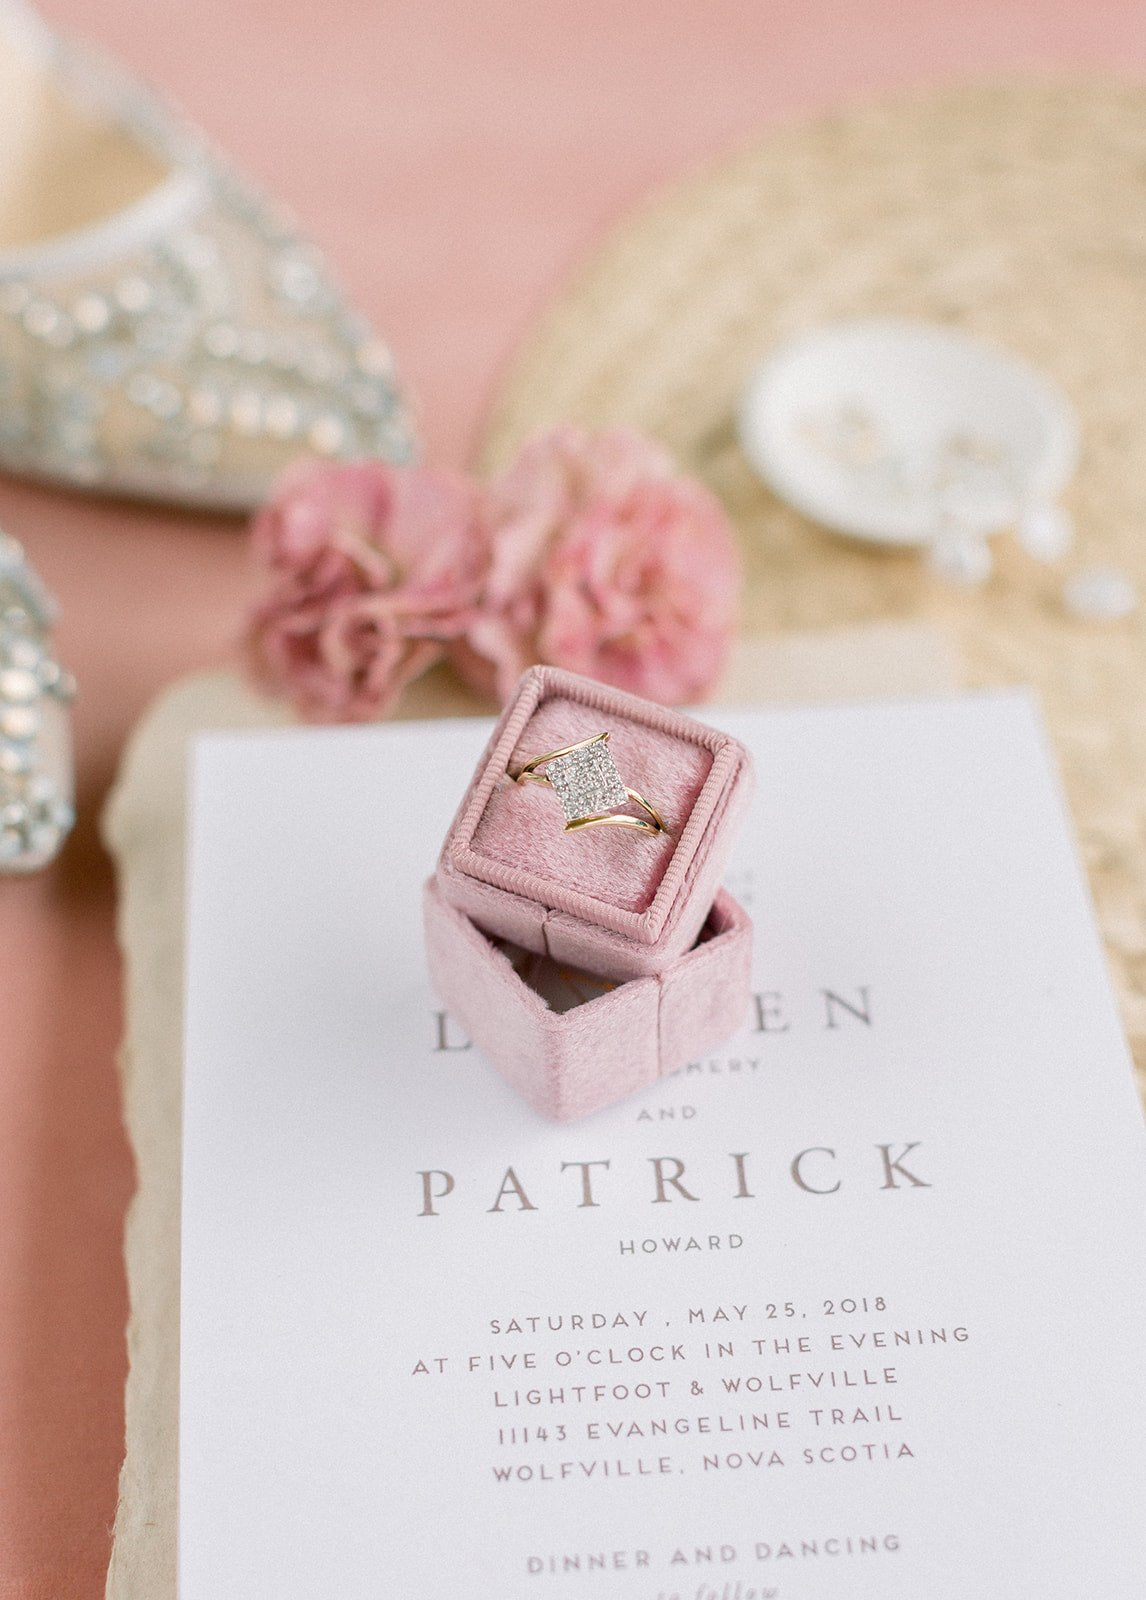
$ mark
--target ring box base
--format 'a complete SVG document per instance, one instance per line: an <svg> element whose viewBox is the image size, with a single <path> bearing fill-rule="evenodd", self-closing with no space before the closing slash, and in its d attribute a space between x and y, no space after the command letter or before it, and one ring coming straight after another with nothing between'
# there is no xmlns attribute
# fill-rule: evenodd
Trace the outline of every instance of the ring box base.
<svg viewBox="0 0 1146 1600"><path fill-rule="evenodd" d="M431 980L439 999L476 1047L535 1110L552 1119L569 1120L593 1112L651 1084L721 1044L743 1024L749 1001L752 933L751 919L729 893L719 890L694 946L656 973L619 982L596 977L490 937L446 899L436 878L424 888L426 947Z"/></svg>

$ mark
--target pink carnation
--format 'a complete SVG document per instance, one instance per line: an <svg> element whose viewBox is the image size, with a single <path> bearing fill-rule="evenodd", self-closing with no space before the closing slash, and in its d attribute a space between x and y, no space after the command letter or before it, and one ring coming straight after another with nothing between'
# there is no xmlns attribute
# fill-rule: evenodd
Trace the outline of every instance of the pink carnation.
<svg viewBox="0 0 1146 1600"><path fill-rule="evenodd" d="M716 499L696 481L675 474L668 454L636 433L617 428L592 436L568 424L533 439L486 495L481 508L491 555L482 603L451 655L470 681L505 698L523 669L536 662L559 665L667 704L699 699L712 689L722 669L735 627L740 571L730 524Z"/></svg>
<svg viewBox="0 0 1146 1600"><path fill-rule="evenodd" d="M287 695L301 714L315 720L366 720L390 711L405 685L443 656L446 643L461 636L472 624L486 564L476 514L477 491L460 475L389 466L377 461L342 464L306 461L288 469L253 524L253 548L272 579L269 593L252 609L247 628L247 656L254 677L266 690Z"/></svg>

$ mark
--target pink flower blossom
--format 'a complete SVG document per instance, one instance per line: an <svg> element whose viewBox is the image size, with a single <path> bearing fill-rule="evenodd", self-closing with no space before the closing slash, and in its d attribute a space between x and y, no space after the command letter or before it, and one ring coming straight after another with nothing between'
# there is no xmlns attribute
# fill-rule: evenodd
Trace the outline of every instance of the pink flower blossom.
<svg viewBox="0 0 1146 1600"><path fill-rule="evenodd" d="M405 685L443 656L446 645L471 627L485 569L484 547L476 516L477 490L459 475L390 466L377 461L341 464L306 461L289 468L253 524L252 539L256 556L270 575L270 589L248 616L246 654L255 681L271 692L285 694L301 714L313 720L367 720L390 711Z"/></svg>
<svg viewBox="0 0 1146 1600"><path fill-rule="evenodd" d="M729 523L717 500L696 481L676 474L668 454L638 434L618 428L591 436L566 424L532 440L486 495L481 509L490 548L490 567L481 605L450 654L469 681L505 699L522 670L536 662L558 665L669 704L701 698L714 687L725 660L735 625L740 578L739 562Z"/></svg>

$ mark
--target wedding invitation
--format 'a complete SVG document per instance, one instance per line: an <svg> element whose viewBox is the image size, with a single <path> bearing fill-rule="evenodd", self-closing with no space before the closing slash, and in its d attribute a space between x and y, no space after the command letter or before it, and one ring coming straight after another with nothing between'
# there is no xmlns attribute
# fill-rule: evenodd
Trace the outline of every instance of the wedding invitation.
<svg viewBox="0 0 1146 1600"><path fill-rule="evenodd" d="M641 1096L572 1126L546 1124L513 1095L441 1010L423 971L419 892L488 729L476 721L206 736L196 750L192 803L184 1136L180 1545L181 1600L374 1600L467 1595L485 1600L1077 1600L1143 1600L1146 1562L1146 1139L1091 914L1035 709L1020 693L915 703L718 716L755 753L759 789L728 884L756 921L754 996L740 1035Z"/></svg>

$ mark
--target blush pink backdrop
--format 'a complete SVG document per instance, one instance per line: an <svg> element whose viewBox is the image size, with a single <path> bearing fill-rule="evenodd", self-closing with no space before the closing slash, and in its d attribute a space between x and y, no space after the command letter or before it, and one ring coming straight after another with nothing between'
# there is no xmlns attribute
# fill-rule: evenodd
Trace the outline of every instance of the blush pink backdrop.
<svg viewBox="0 0 1146 1600"><path fill-rule="evenodd" d="M294 208L391 343L419 404L431 459L464 462L501 366L562 273L632 201L656 184L757 130L885 87L1015 70L1108 70L1140 76L1146 63L1146 17L1136 0L687 0L326 0L44 0L51 21L82 29L174 96L223 148ZM82 684L76 711L83 813L78 833L55 872L32 881L0 884L0 1600L88 1600L102 1593L121 1447L125 1301L119 1235L133 1176L120 1122L114 1058L121 1027L120 972L113 937L113 881L95 833L97 811L126 733L156 690L181 672L225 659L236 631L245 580L241 533L233 523L82 501L0 480L0 523L21 539L62 602L61 653Z"/></svg>

